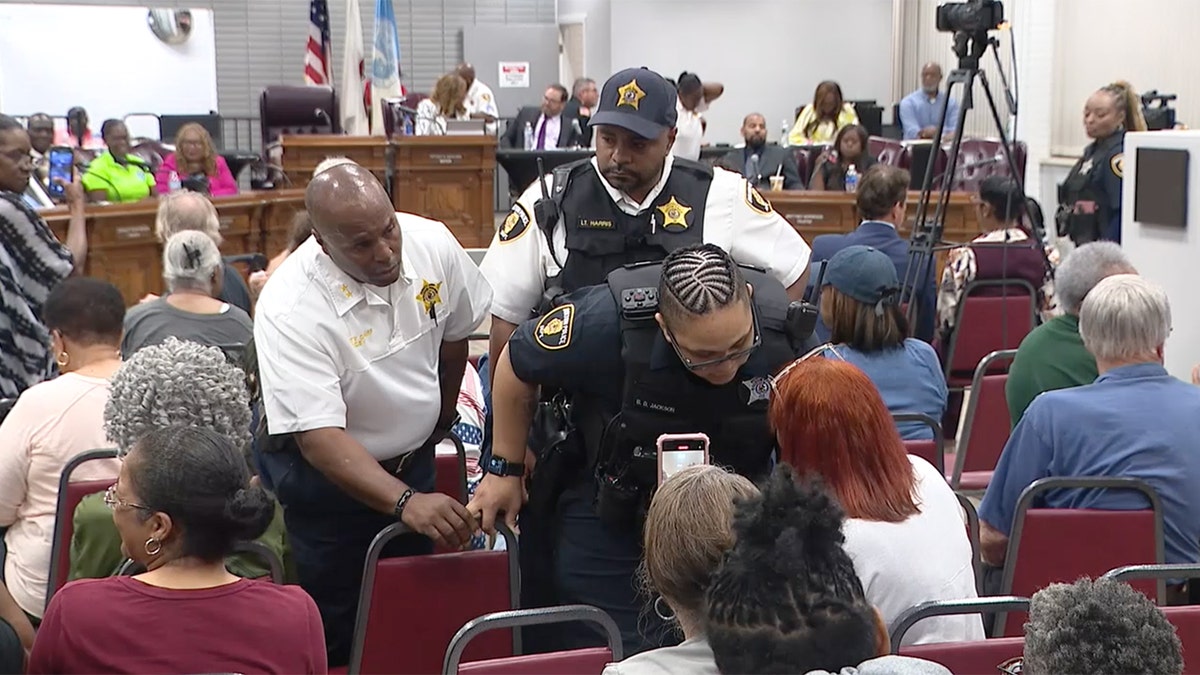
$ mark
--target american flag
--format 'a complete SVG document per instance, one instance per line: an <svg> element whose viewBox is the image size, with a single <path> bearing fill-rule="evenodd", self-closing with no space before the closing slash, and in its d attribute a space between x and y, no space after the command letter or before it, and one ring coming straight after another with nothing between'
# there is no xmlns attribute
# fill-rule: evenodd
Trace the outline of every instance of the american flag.
<svg viewBox="0 0 1200 675"><path fill-rule="evenodd" d="M309 85L318 85L333 86L330 68L332 57L332 44L330 34L330 24L327 0L311 0L309 32L304 60L304 82Z"/></svg>

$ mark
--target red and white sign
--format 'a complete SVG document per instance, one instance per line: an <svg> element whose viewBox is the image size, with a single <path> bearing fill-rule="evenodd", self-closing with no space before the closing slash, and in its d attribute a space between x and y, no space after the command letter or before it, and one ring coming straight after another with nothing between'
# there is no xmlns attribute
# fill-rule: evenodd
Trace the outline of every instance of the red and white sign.
<svg viewBox="0 0 1200 675"><path fill-rule="evenodd" d="M529 67L529 62L499 62L498 67L498 75L499 87L504 88L527 88L530 86Z"/></svg>

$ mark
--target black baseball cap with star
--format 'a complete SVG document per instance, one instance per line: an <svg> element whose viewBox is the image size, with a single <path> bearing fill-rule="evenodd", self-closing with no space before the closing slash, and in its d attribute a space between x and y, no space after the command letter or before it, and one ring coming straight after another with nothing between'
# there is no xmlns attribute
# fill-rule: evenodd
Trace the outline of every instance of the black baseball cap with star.
<svg viewBox="0 0 1200 675"><path fill-rule="evenodd" d="M676 103L677 95L676 89L659 74L643 67L626 69L614 74L604 83L597 108L589 123L590 127L609 125L624 128L643 138L652 139L659 137L664 131L675 126L677 119Z"/></svg>

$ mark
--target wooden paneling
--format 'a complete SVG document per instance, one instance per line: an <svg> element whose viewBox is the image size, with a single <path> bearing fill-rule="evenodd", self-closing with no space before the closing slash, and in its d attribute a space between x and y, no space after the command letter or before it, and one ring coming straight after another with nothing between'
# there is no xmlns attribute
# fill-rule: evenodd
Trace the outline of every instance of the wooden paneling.
<svg viewBox="0 0 1200 675"><path fill-rule="evenodd" d="M307 185L316 166L326 158L344 156L372 171L381 182L386 181L387 156L388 144L383 136L307 135L285 135L280 138L282 153L281 165L293 188L302 188Z"/></svg>
<svg viewBox="0 0 1200 675"><path fill-rule="evenodd" d="M136 203L89 206L87 212L89 251L84 273L89 276L106 279L118 287L127 303L133 304L149 293L163 293L161 246L154 234L154 223L157 207L156 199ZM214 198L213 203L217 207L224 242L220 250L226 255L260 252L272 256L286 247L287 234L295 210L303 209L303 190L280 190L278 191L245 193L235 196ZM69 214L65 208L55 208L42 214L60 240L65 240Z"/></svg>
<svg viewBox="0 0 1200 675"><path fill-rule="evenodd" d="M494 229L494 208L495 140L489 136L443 136L439 137L400 137L396 139L396 174L393 194L397 210L411 212L445 223L464 248L486 247L491 240Z"/></svg>

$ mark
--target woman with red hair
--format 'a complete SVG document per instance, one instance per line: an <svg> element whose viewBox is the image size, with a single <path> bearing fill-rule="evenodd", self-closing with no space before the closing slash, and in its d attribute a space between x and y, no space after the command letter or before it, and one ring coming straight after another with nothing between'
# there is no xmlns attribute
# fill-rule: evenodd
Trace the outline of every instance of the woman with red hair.
<svg viewBox="0 0 1200 675"><path fill-rule="evenodd" d="M935 467L922 459L907 454L892 419L871 379L854 365L832 358L803 358L786 367L775 379L768 415L780 449L780 461L791 464L800 476L818 475L837 498L848 516L843 529L848 550L868 599L881 613L886 625L891 625L901 612L922 602L977 597L971 547L966 531L964 514L954 493ZM977 615L936 617L918 623L905 635L905 645L984 639L983 624Z"/></svg>

